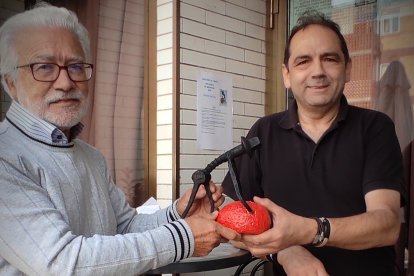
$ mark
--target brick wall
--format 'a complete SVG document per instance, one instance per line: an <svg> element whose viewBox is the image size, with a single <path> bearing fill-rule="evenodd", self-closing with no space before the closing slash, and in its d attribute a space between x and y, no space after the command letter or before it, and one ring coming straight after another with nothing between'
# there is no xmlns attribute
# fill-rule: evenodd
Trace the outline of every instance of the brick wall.
<svg viewBox="0 0 414 276"><path fill-rule="evenodd" d="M197 70L203 70L228 75L232 78L233 86L233 139L234 145L240 144L240 136L245 136L252 125L258 118L264 116L265 92L265 13L266 5L264 0L251 0L247 1L233 0L222 1L216 0L211 1L181 0L180 5L180 95L180 192L182 193L192 186L191 175L195 170L203 168L223 151L200 150L197 146L196 135L197 128L196 123L197 113L196 109L197 79ZM224 177L227 170L227 164L223 164L212 172L212 177L215 182L220 183Z"/></svg>
<svg viewBox="0 0 414 276"><path fill-rule="evenodd" d="M203 168L223 151L201 150L197 148L196 133L196 103L197 71L201 69L231 76L233 84L233 140L235 145L240 143L240 137L246 135L248 130L256 120L264 115L265 85L265 12L266 4L264 0L251 0L247 1L233 0L212 0L208 1L196 0L180 0L179 23L180 27L178 44L180 57L179 64L179 115L179 136L180 175L179 184L181 193L192 187L191 175L195 170ZM173 27L172 13L173 7L172 0L157 0L157 19L158 23L157 32L157 169L157 199L163 207L168 205L172 200L173 158L172 154L173 116L173 96L174 90L172 77L173 67L172 60ZM212 176L217 183L221 182L227 170L227 165L225 164L213 171Z"/></svg>
<svg viewBox="0 0 414 276"><path fill-rule="evenodd" d="M172 140L173 134L173 114L174 110L173 105L173 0L158 0L157 3L157 118L157 200L163 208L171 203L172 199L173 159L172 152L173 144Z"/></svg>

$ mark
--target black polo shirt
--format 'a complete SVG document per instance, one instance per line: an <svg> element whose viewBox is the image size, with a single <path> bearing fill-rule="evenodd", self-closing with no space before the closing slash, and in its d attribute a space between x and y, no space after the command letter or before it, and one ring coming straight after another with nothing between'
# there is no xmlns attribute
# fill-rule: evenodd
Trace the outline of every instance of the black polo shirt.
<svg viewBox="0 0 414 276"><path fill-rule="evenodd" d="M364 195L370 191L381 188L402 191L403 181L403 169L401 152L392 120L383 113L348 105L344 95L341 100L340 110L336 119L317 144L302 131L298 118L296 102L286 111L261 118L253 125L247 137L259 137L261 144L251 157L243 155L235 160L238 175L243 195L246 199L250 199L255 195L268 198L284 208L296 214L307 217L319 216L330 217L344 217L359 214L366 211ZM330 275L384 275L384 271L389 272L394 260L393 247L365 250L357 252L335 248L323 247L325 248L309 248L324 264ZM236 199L231 178L227 175L223 182L224 192ZM370 274L376 271L381 274Z"/></svg>

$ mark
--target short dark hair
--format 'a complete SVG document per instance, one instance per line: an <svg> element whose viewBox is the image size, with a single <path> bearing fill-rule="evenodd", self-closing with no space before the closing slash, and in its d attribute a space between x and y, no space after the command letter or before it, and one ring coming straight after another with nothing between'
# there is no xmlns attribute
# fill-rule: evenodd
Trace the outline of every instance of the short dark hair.
<svg viewBox="0 0 414 276"><path fill-rule="evenodd" d="M310 25L317 25L324 26L334 31L338 38L339 38L341 49L344 55L346 65L350 60L349 53L346 42L344 37L341 33L339 25L330 19L327 18L324 14L314 10L308 10L303 13L297 20L297 25L293 28L289 37L285 48L284 57L284 63L287 68L288 66L288 62L290 55L290 49L291 41L294 35L299 31L304 29Z"/></svg>

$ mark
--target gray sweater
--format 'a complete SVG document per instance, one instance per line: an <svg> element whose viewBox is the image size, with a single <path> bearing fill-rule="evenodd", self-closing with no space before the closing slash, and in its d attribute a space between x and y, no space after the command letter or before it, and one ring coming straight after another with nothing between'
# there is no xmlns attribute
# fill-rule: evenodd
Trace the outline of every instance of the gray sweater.
<svg viewBox="0 0 414 276"><path fill-rule="evenodd" d="M194 239L190 229L184 220L180 219L173 205L152 215L137 214L135 209L129 207L123 193L113 182L108 172L104 157L93 147L77 139L65 145L61 145L40 141L36 136L24 129L25 125L18 121L21 116L28 115L13 103L5 119L0 125L0 275L134 275L191 256L194 249Z"/></svg>

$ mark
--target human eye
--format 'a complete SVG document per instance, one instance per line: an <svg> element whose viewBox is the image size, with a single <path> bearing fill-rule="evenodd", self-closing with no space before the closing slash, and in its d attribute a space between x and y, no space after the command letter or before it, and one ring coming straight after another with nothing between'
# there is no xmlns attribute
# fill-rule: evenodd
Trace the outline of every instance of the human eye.
<svg viewBox="0 0 414 276"><path fill-rule="evenodd" d="M33 70L36 72L49 73L53 72L56 68L56 66L55 64L47 63L36 63L32 65Z"/></svg>
<svg viewBox="0 0 414 276"><path fill-rule="evenodd" d="M340 62L340 57L336 55L328 55L324 57L323 60L327 62L337 63Z"/></svg>
<svg viewBox="0 0 414 276"><path fill-rule="evenodd" d="M295 61L294 65L297 66L303 66L307 64L308 62L309 64L309 59L303 58L299 59L295 60Z"/></svg>
<svg viewBox="0 0 414 276"><path fill-rule="evenodd" d="M68 65L68 69L73 73L80 73L84 71L85 65L81 63L75 63L77 64L72 64Z"/></svg>

